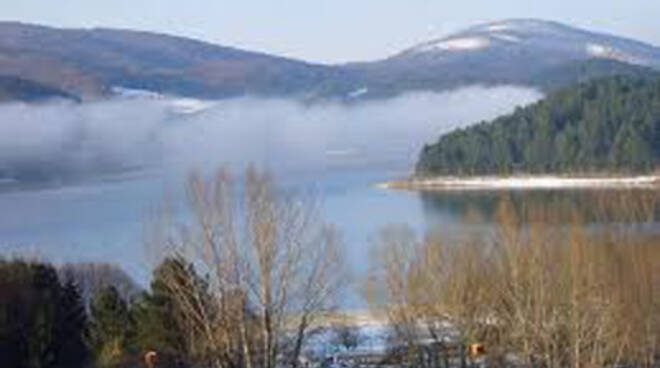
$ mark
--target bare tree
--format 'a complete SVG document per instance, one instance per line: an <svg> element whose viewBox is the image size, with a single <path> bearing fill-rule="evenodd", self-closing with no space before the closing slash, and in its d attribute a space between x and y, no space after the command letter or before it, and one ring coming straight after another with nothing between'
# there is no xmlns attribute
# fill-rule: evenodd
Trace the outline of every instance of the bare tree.
<svg viewBox="0 0 660 368"><path fill-rule="evenodd" d="M497 212L495 228L491 234L480 234L458 241L430 238L418 244L410 230L400 230L393 236L391 228L384 230L379 242L376 277L387 297L390 322L409 345L432 339L440 346L448 339L459 346L472 343L485 344L490 365L518 363L527 366L559 367L650 366L657 363L660 333L660 238L655 231L645 231L634 224L641 219L654 219L656 207L649 205L649 200L658 201L644 192L640 196L617 193L616 198L594 198L594 205L603 212L589 215L597 219L615 218L615 222L595 226L583 220L583 214L573 211L569 214L555 212L551 205L545 204L540 208L527 207L519 211L507 201L502 202ZM418 365L438 366L440 362L417 360ZM442 365L449 366L451 361L446 356Z"/></svg>
<svg viewBox="0 0 660 368"><path fill-rule="evenodd" d="M112 286L116 288L123 300L131 301L142 291L139 285L123 270L118 266L106 263L67 263L59 267L58 272L63 280L73 280L80 290L81 296L85 304L88 305L90 298L96 293L105 287Z"/></svg>
<svg viewBox="0 0 660 368"><path fill-rule="evenodd" d="M182 317L190 322L190 330L198 346L206 347L206 354L214 357L211 363L218 367L239 366L273 368L281 361L286 342L293 341L291 352L287 359L291 364L296 365L310 325L320 313L332 307L338 294L346 281L340 240L336 230L322 222L318 204L310 197L278 191L268 174L250 168L245 173L244 184L238 191L234 187L234 181L227 169L220 169L212 179L205 179L198 175L192 175L187 186L192 221L177 224L167 213L156 222L149 243L153 252L183 260L191 265L203 278L207 284L203 295L196 295L191 288L171 282L172 291L180 296Z"/></svg>

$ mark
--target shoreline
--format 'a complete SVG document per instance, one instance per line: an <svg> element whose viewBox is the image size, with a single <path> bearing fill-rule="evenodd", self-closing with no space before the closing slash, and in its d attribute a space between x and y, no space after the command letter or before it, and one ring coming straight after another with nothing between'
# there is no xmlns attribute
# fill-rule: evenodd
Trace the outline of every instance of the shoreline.
<svg viewBox="0 0 660 368"><path fill-rule="evenodd" d="M477 190L538 190L571 189L645 189L660 188L660 175L646 175L622 177L590 177L547 175L515 175L506 177L492 176L454 177L448 176L422 179L410 178L406 180L394 181L389 181L377 184L378 187L386 189L422 191Z"/></svg>

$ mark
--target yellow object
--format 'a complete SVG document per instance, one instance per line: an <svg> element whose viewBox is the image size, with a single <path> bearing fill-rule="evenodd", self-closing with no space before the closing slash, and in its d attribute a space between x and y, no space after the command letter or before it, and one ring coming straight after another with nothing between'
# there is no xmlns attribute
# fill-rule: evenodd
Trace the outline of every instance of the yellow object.
<svg viewBox="0 0 660 368"><path fill-rule="evenodd" d="M484 344L472 344L468 345L468 354L472 356L479 356L484 354L485 353L485 349L483 345Z"/></svg>

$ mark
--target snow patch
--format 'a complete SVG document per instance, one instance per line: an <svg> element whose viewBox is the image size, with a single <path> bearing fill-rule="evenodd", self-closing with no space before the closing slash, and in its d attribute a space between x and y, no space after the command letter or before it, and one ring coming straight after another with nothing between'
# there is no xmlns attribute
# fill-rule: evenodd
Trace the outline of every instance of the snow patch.
<svg viewBox="0 0 660 368"><path fill-rule="evenodd" d="M481 37L465 37L463 38L456 38L448 39L420 46L416 51L421 52L425 52L441 50L451 51L462 50L474 50L488 47L490 43L489 39Z"/></svg>
<svg viewBox="0 0 660 368"><path fill-rule="evenodd" d="M586 50L588 54L593 56L600 57L607 57L612 54L614 50L610 47L604 45L592 43L590 43L586 45Z"/></svg>
<svg viewBox="0 0 660 368"><path fill-rule="evenodd" d="M527 190L550 189L572 189L635 188L657 188L660 184L660 176L648 175L650 176L620 177L575 177L541 176L483 177L441 177L430 179L414 179L402 182L390 182L379 184L379 186L388 189L435 190Z"/></svg>
<svg viewBox="0 0 660 368"><path fill-rule="evenodd" d="M182 98L175 96L170 96L158 93L153 91L140 89L134 89L117 86L111 88L112 93L119 98L130 99L166 100L166 101L170 106L170 111L176 114L185 115L196 114L204 111L214 106L216 103L212 101L208 101L191 98Z"/></svg>
<svg viewBox="0 0 660 368"><path fill-rule="evenodd" d="M495 24L488 25L485 29L489 32L497 32L509 30L513 28L511 24L505 23L493 23Z"/></svg>
<svg viewBox="0 0 660 368"><path fill-rule="evenodd" d="M113 86L111 89L112 94L124 98L135 99L139 98L146 99L159 99L163 97L163 95L153 91L148 90L140 89L127 88L119 86Z"/></svg>
<svg viewBox="0 0 660 368"><path fill-rule="evenodd" d="M206 101L189 98L184 98L175 100L171 103L172 109L174 113L185 115L197 114L209 109L215 105L215 103L210 101Z"/></svg>
<svg viewBox="0 0 660 368"><path fill-rule="evenodd" d="M502 33L495 33L490 36L493 37L493 38L512 43L519 43L523 41L518 37L510 34Z"/></svg>
<svg viewBox="0 0 660 368"><path fill-rule="evenodd" d="M364 87L351 92L348 95L349 98L357 98L364 95L368 93L369 89L365 87Z"/></svg>
<svg viewBox="0 0 660 368"><path fill-rule="evenodd" d="M586 52L591 56L601 58L616 60L632 64L641 65L649 65L649 61L631 55L606 45L592 43L586 44Z"/></svg>

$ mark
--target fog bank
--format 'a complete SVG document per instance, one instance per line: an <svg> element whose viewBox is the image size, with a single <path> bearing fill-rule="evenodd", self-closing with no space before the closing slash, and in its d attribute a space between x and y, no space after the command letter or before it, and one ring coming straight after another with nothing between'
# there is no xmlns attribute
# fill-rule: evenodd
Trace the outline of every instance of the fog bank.
<svg viewBox="0 0 660 368"><path fill-rule="evenodd" d="M525 105L540 99L540 93L530 89L514 87L471 87L445 93L416 93L382 101L373 101L350 105L335 103L306 105L288 100L245 98L217 101L202 101L172 98L124 98L81 104L59 102L37 105L11 104L0 105L0 180L41 181L91 177L147 168L174 170L188 170L192 168L210 168L224 163L239 167L252 162L278 172L303 171L307 172L332 168L354 168L379 167L402 169L413 164L422 144L436 140L439 135L452 129L511 112L515 106Z"/></svg>

